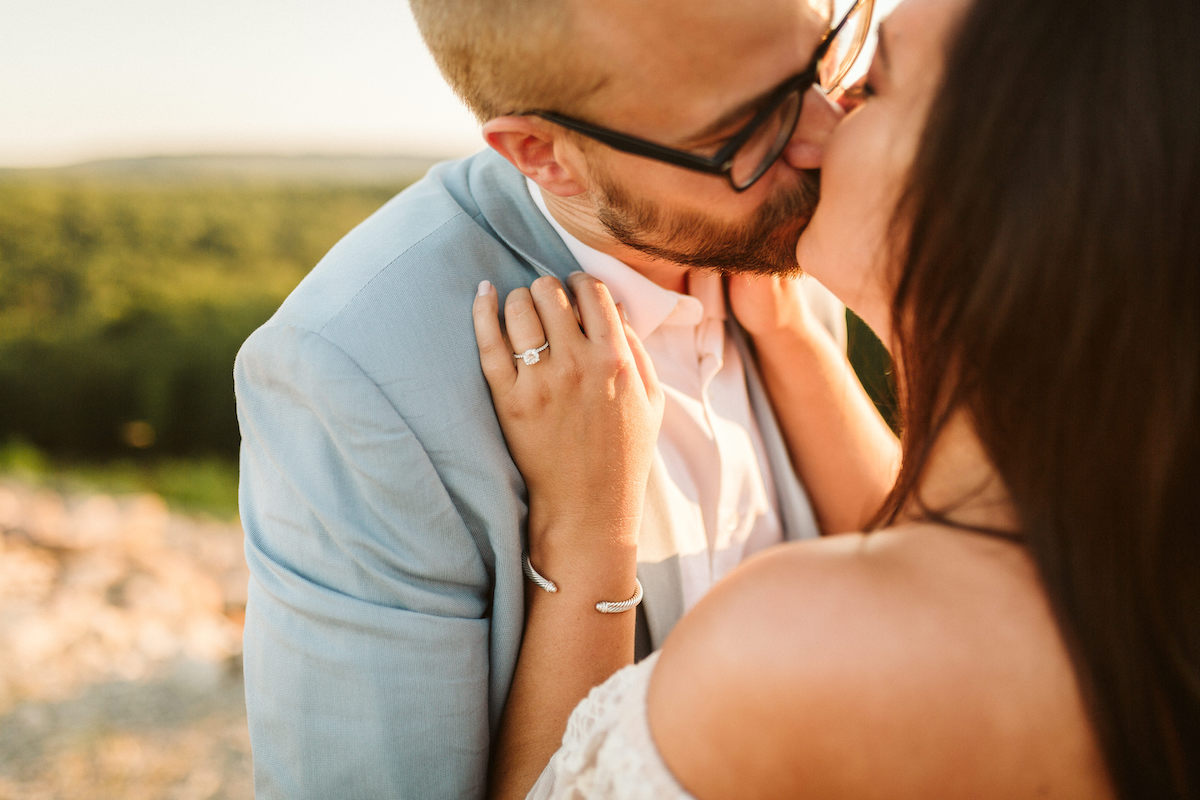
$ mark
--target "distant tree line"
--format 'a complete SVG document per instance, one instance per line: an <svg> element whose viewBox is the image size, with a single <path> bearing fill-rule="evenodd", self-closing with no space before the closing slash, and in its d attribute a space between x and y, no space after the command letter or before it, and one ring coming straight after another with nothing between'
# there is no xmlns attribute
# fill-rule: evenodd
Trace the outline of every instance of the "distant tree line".
<svg viewBox="0 0 1200 800"><path fill-rule="evenodd" d="M273 313L287 293L337 240L403 185L321 183L290 181L167 180L51 175L0 177L0 442L18 440L60 456L100 459L143 453L150 455L236 455L239 440L232 386L232 364L240 343ZM851 319L851 350L869 391L888 403L887 357L868 331Z"/></svg>
<svg viewBox="0 0 1200 800"><path fill-rule="evenodd" d="M141 451L165 455L236 454L238 438L232 387L232 363L239 344L271 314L285 296L333 243L401 187L394 185L323 185L292 181L264 183L63 178L52 173L46 177L7 177L0 182L0 441L17 439L64 456L104 458Z"/></svg>

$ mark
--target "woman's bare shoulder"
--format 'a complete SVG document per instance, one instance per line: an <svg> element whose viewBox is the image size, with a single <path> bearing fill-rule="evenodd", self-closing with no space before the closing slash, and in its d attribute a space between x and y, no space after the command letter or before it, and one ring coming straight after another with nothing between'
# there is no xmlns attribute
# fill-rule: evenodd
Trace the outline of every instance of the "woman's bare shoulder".
<svg viewBox="0 0 1200 800"><path fill-rule="evenodd" d="M660 654L648 697L652 733L664 759L681 783L697 797L753 796L806 798L942 796L1098 796L1099 764L1067 656L1024 550L1008 543L929 527L868 535L844 535L776 548L748 561L681 620Z"/></svg>

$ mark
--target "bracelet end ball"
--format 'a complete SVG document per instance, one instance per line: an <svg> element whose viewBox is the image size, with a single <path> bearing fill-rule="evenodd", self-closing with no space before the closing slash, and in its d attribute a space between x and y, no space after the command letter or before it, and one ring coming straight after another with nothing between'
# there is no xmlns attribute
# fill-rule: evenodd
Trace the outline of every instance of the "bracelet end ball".
<svg viewBox="0 0 1200 800"><path fill-rule="evenodd" d="M633 596L627 600L621 601L602 601L595 604L597 612L608 614L619 613L635 608L642 600L644 595L643 586L635 576L635 591ZM526 578L540 588L549 593L556 593L558 589L557 585L537 572L534 568L527 553L522 553L522 569Z"/></svg>

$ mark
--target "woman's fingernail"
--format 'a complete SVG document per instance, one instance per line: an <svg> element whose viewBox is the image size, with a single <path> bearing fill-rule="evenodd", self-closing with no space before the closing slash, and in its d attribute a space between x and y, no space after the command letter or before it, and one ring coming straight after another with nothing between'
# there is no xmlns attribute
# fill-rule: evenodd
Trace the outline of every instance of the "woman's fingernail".
<svg viewBox="0 0 1200 800"><path fill-rule="evenodd" d="M489 294L493 288L491 284L488 280L484 280L479 283L477 290L477 296L483 296Z"/></svg>

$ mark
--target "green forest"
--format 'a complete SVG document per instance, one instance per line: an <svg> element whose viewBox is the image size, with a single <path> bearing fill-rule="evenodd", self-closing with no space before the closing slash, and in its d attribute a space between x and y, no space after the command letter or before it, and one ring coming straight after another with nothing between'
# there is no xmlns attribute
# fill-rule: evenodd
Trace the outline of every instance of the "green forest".
<svg viewBox="0 0 1200 800"><path fill-rule="evenodd" d="M239 440L232 389L232 365L237 349L249 333L268 318L290 290L339 238L407 183L397 175L378 180L362 173L338 180L316 172L306 176L227 172L175 174L125 169L110 171L25 171L0 174L0 470L6 461L120 465L116 473L169 460L227 464L231 474ZM868 387L885 395L884 358L870 335L857 326L851 327L855 356ZM201 475L176 477L180 484L206 480ZM228 477L217 491L230 492Z"/></svg>
<svg viewBox="0 0 1200 800"><path fill-rule="evenodd" d="M105 458L140 450L173 455L234 455L238 440L231 384L231 365L240 342L272 313L282 299L333 243L401 187L396 186L276 184L118 179L73 179L54 176L0 181L0 439L20 439L59 456Z"/></svg>

